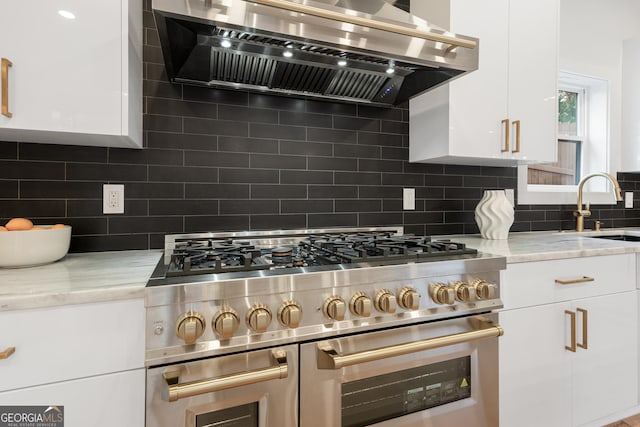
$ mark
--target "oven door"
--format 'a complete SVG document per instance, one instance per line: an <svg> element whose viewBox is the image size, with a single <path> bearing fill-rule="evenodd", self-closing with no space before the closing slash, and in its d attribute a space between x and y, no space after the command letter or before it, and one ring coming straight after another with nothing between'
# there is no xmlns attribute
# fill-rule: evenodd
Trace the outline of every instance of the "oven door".
<svg viewBox="0 0 640 427"><path fill-rule="evenodd" d="M147 369L147 394L146 427L263 427L298 426L298 353L296 344L274 349L261 350Z"/></svg>
<svg viewBox="0 0 640 427"><path fill-rule="evenodd" d="M498 338L503 332L497 324L497 314L472 316L402 327L301 345L301 389L300 426L347 427L372 425L400 427L413 426L457 426L494 427L498 425Z"/></svg>

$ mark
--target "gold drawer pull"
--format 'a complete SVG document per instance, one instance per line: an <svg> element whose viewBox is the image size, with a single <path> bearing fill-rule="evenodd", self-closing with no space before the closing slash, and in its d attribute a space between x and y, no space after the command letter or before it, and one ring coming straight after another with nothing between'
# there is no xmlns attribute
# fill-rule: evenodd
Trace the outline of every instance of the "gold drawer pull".
<svg viewBox="0 0 640 427"><path fill-rule="evenodd" d="M10 347L8 348L2 352L0 352L0 360L4 359L8 359L15 351L16 350L15 347Z"/></svg>
<svg viewBox="0 0 640 427"><path fill-rule="evenodd" d="M181 399L215 392L240 386L249 385L272 380L283 379L288 378L288 368L286 352L281 350L274 350L272 353L272 358L274 362L274 366L262 369L258 369L219 377L202 380L183 383L179 383L179 371L168 371L164 373L165 385L162 391L162 395L164 400L171 402Z"/></svg>
<svg viewBox="0 0 640 427"><path fill-rule="evenodd" d="M376 361L422 351L465 343L478 340L496 338L503 335L503 329L498 325L494 325L489 328L443 336L402 344L378 348L360 352L347 354L338 354L335 349L329 348L326 349L318 348L317 357L317 365L318 369L331 369L336 370L348 366L356 365L362 363Z"/></svg>
<svg viewBox="0 0 640 427"><path fill-rule="evenodd" d="M581 277L583 278L567 280L555 279L555 283L562 285L566 285L582 283L591 282L595 281L595 279L591 277L585 276Z"/></svg>
<svg viewBox="0 0 640 427"><path fill-rule="evenodd" d="M11 119L12 114L9 110L9 97L8 74L8 68L13 65L11 61L3 57L0 62L1 62L1 93L2 91L1 100L1 114Z"/></svg>

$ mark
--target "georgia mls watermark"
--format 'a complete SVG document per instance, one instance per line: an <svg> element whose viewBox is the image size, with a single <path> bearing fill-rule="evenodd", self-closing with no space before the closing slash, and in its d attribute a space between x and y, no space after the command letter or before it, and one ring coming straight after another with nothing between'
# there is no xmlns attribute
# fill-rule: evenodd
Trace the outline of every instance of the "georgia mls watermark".
<svg viewBox="0 0 640 427"><path fill-rule="evenodd" d="M64 406L0 406L0 427L64 427Z"/></svg>

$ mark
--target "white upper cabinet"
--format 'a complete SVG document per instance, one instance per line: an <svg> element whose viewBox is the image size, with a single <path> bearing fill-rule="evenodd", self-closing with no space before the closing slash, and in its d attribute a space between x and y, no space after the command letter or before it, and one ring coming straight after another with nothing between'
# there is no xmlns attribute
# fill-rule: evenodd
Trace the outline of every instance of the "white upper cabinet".
<svg viewBox="0 0 640 427"><path fill-rule="evenodd" d="M557 154L556 128L557 124L557 104L559 0L543 0L536 2L520 0L493 0L482 2L471 0L412 2L412 13L424 18L448 16L448 23L431 20L434 24L449 27L452 32L479 37L479 68L469 74L411 100L410 105L410 162L420 162L502 166L555 161Z"/></svg>
<svg viewBox="0 0 640 427"><path fill-rule="evenodd" d="M2 113L0 117L0 140L50 143L131 147L142 147L142 0L91 2L76 0L56 1L34 0L14 1L3 5L0 17L0 57L2 61Z"/></svg>

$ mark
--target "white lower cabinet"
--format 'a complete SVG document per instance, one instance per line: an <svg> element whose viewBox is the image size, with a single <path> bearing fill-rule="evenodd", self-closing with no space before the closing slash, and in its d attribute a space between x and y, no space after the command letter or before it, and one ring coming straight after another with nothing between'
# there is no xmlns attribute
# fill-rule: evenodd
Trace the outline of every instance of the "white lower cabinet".
<svg viewBox="0 0 640 427"><path fill-rule="evenodd" d="M129 427L140 427L144 426L145 406L144 331L145 315L144 300L140 298L129 300L101 302L11 311L0 313L0 353L12 348L16 350L0 361L0 405L31 405L64 406L65 427L108 426Z"/></svg>
<svg viewBox="0 0 640 427"><path fill-rule="evenodd" d="M134 370L27 388L0 393L0 405L21 405L64 406L64 427L142 427L145 423L145 368Z"/></svg>
<svg viewBox="0 0 640 427"><path fill-rule="evenodd" d="M500 427L553 427L580 426L634 407L638 404L638 301L635 286L635 265L629 265L627 261L636 259L631 254L618 257L593 257L566 261L566 269L562 269L563 262L543 262L509 266L503 284L504 288L517 287L518 277L524 282L528 280L538 293L545 287L559 287L566 291L568 285L594 292L588 288L599 280L566 285L533 280L518 274L533 268L541 272L540 276L560 277L577 266L596 265L600 284L605 284L611 263L628 265L625 289L622 293L612 282L613 291L608 294L606 286L602 286L602 296L574 297L568 300L511 307L508 302L520 300L506 298L504 310L500 312L500 322L506 332L500 341ZM554 298L562 298L555 291ZM621 274L619 270L610 274Z"/></svg>

